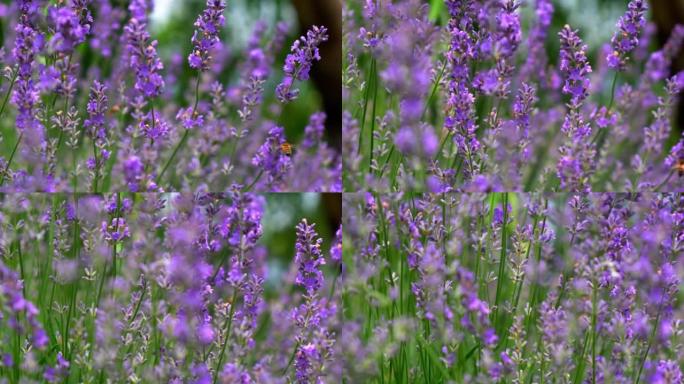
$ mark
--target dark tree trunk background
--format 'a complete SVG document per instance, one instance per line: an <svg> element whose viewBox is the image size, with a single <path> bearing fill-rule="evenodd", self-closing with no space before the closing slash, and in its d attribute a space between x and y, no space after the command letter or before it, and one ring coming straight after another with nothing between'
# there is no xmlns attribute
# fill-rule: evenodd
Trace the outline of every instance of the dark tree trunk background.
<svg viewBox="0 0 684 384"><path fill-rule="evenodd" d="M678 24L684 24L684 0L650 0L652 10L653 20L657 26L657 39L660 47L666 42L674 26ZM684 132L684 103L681 98L676 107L675 118L675 124L679 133ZM684 49L681 49L678 57L674 62L671 71L671 76L684 69Z"/></svg>

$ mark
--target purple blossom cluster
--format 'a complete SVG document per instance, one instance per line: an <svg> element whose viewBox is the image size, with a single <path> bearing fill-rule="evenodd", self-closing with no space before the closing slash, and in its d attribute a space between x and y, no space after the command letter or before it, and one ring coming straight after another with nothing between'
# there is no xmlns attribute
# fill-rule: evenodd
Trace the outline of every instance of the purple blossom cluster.
<svg viewBox="0 0 684 384"><path fill-rule="evenodd" d="M299 94L299 90L292 88L295 81L304 81L309 79L309 75L313 62L321 60L318 46L322 43L328 40L327 28L323 27L314 26L307 33L307 34L294 42L291 48L291 53L287 55L283 69L284 73L284 77L282 81L276 88L276 93L279 100L284 103L295 100Z"/></svg>
<svg viewBox="0 0 684 384"><path fill-rule="evenodd" d="M599 383L682 383L682 318L684 311L680 289L684 273L684 201L679 194L628 193L550 194L509 193L471 194L349 194L344 194L344 256L349 266L342 283L342 320L340 354L347 363L341 382L403 382L544 383L553 381Z"/></svg>
<svg viewBox="0 0 684 384"><path fill-rule="evenodd" d="M583 42L583 32L570 25L554 27L554 2L547 0L524 1L510 0L422 2L417 0L384 1L357 0L346 2L343 14L343 141L346 191L423 191L432 193L506 191L674 191L682 189L684 179L667 157L674 157L681 132L673 129L673 110L682 90L670 83L680 83L684 77L671 71L673 60L682 49L682 26L676 26L662 49L649 53L655 25L648 22L648 8L646 0L631 0L626 6L626 12L618 19L612 39L602 47L590 47Z"/></svg>
<svg viewBox="0 0 684 384"><path fill-rule="evenodd" d="M313 64L324 59L319 48L330 38L326 26L315 26L294 42L282 68L278 61L294 27L288 23L257 21L246 45L226 38L235 24L227 19L226 0L207 0L192 26L186 27L188 51L183 54L180 41L160 44L154 32L153 1L69 0L55 2L24 0L2 5L1 24L4 48L0 61L5 69L0 91L0 192L154 192L208 190L225 190L228 185L239 184L246 191L340 191L342 182L341 151L328 143L335 135L324 135L318 128L336 126L317 110L320 97L311 86L300 96L300 83L309 80ZM293 106L302 119L286 120ZM311 116L313 131L306 128L306 116ZM273 161L254 161L269 156ZM290 106L298 98L302 105Z"/></svg>
<svg viewBox="0 0 684 384"><path fill-rule="evenodd" d="M330 228L336 237L325 243L319 236L316 225L304 218L291 232L297 239L286 265L269 251L283 247L263 239L272 236L262 223L282 216L280 212L270 213L272 195L244 194L237 185L226 192L186 194L9 194L0 196L0 380L4 382L99 382L238 383L338 383L343 361L336 357L339 322L337 303L342 300L333 283L340 273L325 266L341 263L334 255L341 252L341 230Z"/></svg>
<svg viewBox="0 0 684 384"><path fill-rule="evenodd" d="M617 29L611 40L611 46L613 50L607 58L608 66L614 69L624 70L627 59L627 55L631 52L638 46L640 34L646 22L644 18L647 6L645 0L632 0L628 5L628 12L618 20Z"/></svg>
<svg viewBox="0 0 684 384"><path fill-rule="evenodd" d="M196 29L192 38L193 46L193 52L189 55L188 60L190 67L206 71L209 67L212 52L220 42L219 33L223 27L225 22L223 14L226 6L224 0L207 0L206 9L198 18L195 24Z"/></svg>

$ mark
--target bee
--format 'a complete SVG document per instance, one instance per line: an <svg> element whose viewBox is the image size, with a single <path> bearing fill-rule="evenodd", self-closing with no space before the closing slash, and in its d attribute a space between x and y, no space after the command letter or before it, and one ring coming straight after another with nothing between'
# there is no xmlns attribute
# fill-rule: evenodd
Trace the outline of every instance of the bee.
<svg viewBox="0 0 684 384"><path fill-rule="evenodd" d="M287 156L292 156L292 155L295 151L295 146L292 144L288 142L284 142L280 144L280 148L281 152Z"/></svg>
<svg viewBox="0 0 684 384"><path fill-rule="evenodd" d="M684 158L679 158L678 162L673 166L673 170L677 171L679 176L680 177L684 176Z"/></svg>
<svg viewBox="0 0 684 384"><path fill-rule="evenodd" d="M118 113L121 111L121 107L117 104L115 104L109 109L108 113L110 116Z"/></svg>

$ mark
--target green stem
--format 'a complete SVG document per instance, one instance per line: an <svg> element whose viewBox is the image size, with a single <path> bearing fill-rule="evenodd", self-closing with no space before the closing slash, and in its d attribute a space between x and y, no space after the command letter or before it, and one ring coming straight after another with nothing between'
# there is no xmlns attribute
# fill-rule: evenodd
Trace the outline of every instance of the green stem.
<svg viewBox="0 0 684 384"><path fill-rule="evenodd" d="M294 348L293 352L290 357L287 365L283 370L281 375L284 376L287 372L289 368L292 364L296 355L297 352L300 345L300 342L297 342Z"/></svg>
<svg viewBox="0 0 684 384"><path fill-rule="evenodd" d="M368 99L370 91L370 85L369 83L364 92L364 104L362 112L361 120L361 124L358 141L358 145L357 152L360 154L362 150L362 139L364 131L367 111L368 103ZM372 77L375 66L375 59L372 59L370 64L367 78L370 80Z"/></svg>
<svg viewBox="0 0 684 384"><path fill-rule="evenodd" d="M99 162L97 154L97 147L94 137L93 139L93 152L95 163L93 182L93 193L97 193L98 186L99 170Z"/></svg>
<svg viewBox="0 0 684 384"><path fill-rule="evenodd" d="M0 174L0 186L4 185L5 176L9 171L11 165L17 150L23 137L23 132L21 132L19 138L18 138L12 151L9 159L2 174L1 176Z"/></svg>
<svg viewBox="0 0 684 384"><path fill-rule="evenodd" d="M131 326L138 314L143 300L146 292L147 283L146 279L143 278L143 284L141 290L140 297L137 303L133 314L128 324L128 329ZM130 347L129 345L128 353L130 353L131 348L133 347L133 343L131 343Z"/></svg>
<svg viewBox="0 0 684 384"><path fill-rule="evenodd" d="M614 103L615 90L619 72L616 71L612 82L611 91L611 96L607 110L609 113Z"/></svg>
<svg viewBox="0 0 684 384"><path fill-rule="evenodd" d="M177 153L187 140L187 138L189 134L189 129L186 129L179 143L174 149L171 156L163 168L162 171L157 177L156 182L158 186L160 182L168 168L171 164Z"/></svg>
<svg viewBox="0 0 684 384"><path fill-rule="evenodd" d="M443 139L437 152L435 156L436 159L440 157L444 148L445 145L448 140L452 135L452 133L451 131L447 133Z"/></svg>
<svg viewBox="0 0 684 384"><path fill-rule="evenodd" d="M370 138L369 163L368 172L371 173L372 171L373 156L374 144L374 135L376 115L377 99L378 81L377 70L377 66L375 70L375 75L373 78L373 85L374 91L372 108Z"/></svg>
<svg viewBox="0 0 684 384"><path fill-rule="evenodd" d="M20 270L20 274L21 280L25 283L23 284L22 285L22 293L25 298L26 296L26 277L25 275L23 259L21 247L21 239L20 237L17 241L17 249L19 262Z"/></svg>
<svg viewBox="0 0 684 384"><path fill-rule="evenodd" d="M226 346L227 346L231 331L233 318L236 304L237 294L237 289L233 293L231 301L231 307L229 316L226 320L224 327L226 331L226 335L223 342L221 352L216 366L214 379L213 383L216 384L218 379L219 373L220 368L225 354Z"/></svg>
<svg viewBox="0 0 684 384"><path fill-rule="evenodd" d="M8 90L3 101L2 107L0 107L0 117L3 114L5 109L15 82L18 75L18 68L14 73Z"/></svg>
<svg viewBox="0 0 684 384"><path fill-rule="evenodd" d="M180 141L173 151L171 156L163 168L162 171L156 179L157 186L159 184L163 176L173 161L177 153L187 140L190 130L186 129ZM195 87L195 100L190 118L194 118L195 113L198 105L199 99L199 89L201 77L202 76L198 75Z"/></svg>
<svg viewBox="0 0 684 384"><path fill-rule="evenodd" d="M427 100L423 110L421 114L421 120L423 120L431 102L435 95L438 87L440 83L447 66L449 60L445 59L444 63L437 78L434 83L431 93Z"/></svg>
<svg viewBox="0 0 684 384"><path fill-rule="evenodd" d="M585 336L585 340L584 341L583 346L580 357L577 361L579 361L579 363L576 369L575 375L575 379L573 381L574 384L579 384L584 373L584 363L585 361L584 356L586 352L586 348L588 344L589 333L587 332Z"/></svg>
<svg viewBox="0 0 684 384"><path fill-rule="evenodd" d="M243 192L247 192L251 190L252 187L256 184L263 174L263 168L257 175L252 183L243 190Z"/></svg>
<svg viewBox="0 0 684 384"><path fill-rule="evenodd" d="M659 324L659 320L661 313L663 301L661 300L658 311L652 331L646 349L639 365L639 369L635 380L635 384L639 384L640 379L643 369L644 365L650 351L650 349L655 338L656 332L658 328Z"/></svg>
<svg viewBox="0 0 684 384"><path fill-rule="evenodd" d="M505 273L505 269L507 250L506 251L507 245L506 239L507 235L506 231L508 218L508 194L504 192L502 201L503 207L503 219L502 230L501 247L499 267L499 271L497 281L497 288L495 298L494 327L497 327L499 311L499 305L502 294L504 273Z"/></svg>
<svg viewBox="0 0 684 384"><path fill-rule="evenodd" d="M592 383L596 383L596 351L597 329L597 315L598 293L597 282L594 280L592 288L592 316L591 320L592 326Z"/></svg>

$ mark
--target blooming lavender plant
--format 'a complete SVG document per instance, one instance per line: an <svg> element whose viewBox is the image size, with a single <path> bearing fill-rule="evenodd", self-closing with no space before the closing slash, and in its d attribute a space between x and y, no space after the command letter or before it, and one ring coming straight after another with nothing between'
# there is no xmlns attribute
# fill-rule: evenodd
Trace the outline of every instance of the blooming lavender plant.
<svg viewBox="0 0 684 384"><path fill-rule="evenodd" d="M327 275L334 273L325 264L341 262L330 256L334 252L316 231L333 234L335 229L326 230L305 219L289 231L298 238L282 261L270 251L284 252L272 228L280 225L285 212L280 210L283 201L299 201L298 196L283 197L243 193L238 185L222 193L170 194L0 194L0 359L0 378L6 382L87 382L318 383L338 383L342 362L335 356L339 323L336 308L340 298Z"/></svg>
<svg viewBox="0 0 684 384"><path fill-rule="evenodd" d="M313 26L311 30L307 32L306 36L299 39L294 42L291 48L291 53L287 56L283 70L284 72L284 77L282 81L276 88L276 93L280 102L289 102L295 100L299 94L299 90L292 88L295 81L301 81L308 80L311 67L314 61L321 61L318 45L328 40L327 28L323 27Z"/></svg>
<svg viewBox="0 0 684 384"><path fill-rule="evenodd" d="M684 254L683 200L679 194L614 194L610 193L564 194L493 193L487 194L365 194L344 194L343 256L349 267L342 283L342 323L340 352L347 363L341 382L520 383L534 382L679 383L682 379L682 298L680 292Z"/></svg>
<svg viewBox="0 0 684 384"><path fill-rule="evenodd" d="M308 114L330 126L315 105L319 98L313 88L299 85L308 80L314 63L325 59L319 49L329 39L326 26L314 27L293 45L281 74L280 54L291 35L292 26L284 22L256 21L253 34L244 47L229 30L237 28L226 16L227 1L208 0L187 32L188 51L180 43L157 38L152 14L154 1L138 0L123 3L107 0L70 0L55 2L27 0L3 8L5 54L1 55L7 81L2 83L0 115L0 192L107 192L111 191L152 192L187 190L220 190L237 183L246 191L341 191L342 164L340 150L331 146L321 132L305 132ZM267 163L251 161L275 140L270 132L274 125L282 128L282 137L276 138L292 148L302 143L306 150L280 151L283 163L292 163L274 175ZM292 111L305 111L303 119L286 120L284 116ZM281 99L288 94L288 107Z"/></svg>
<svg viewBox="0 0 684 384"><path fill-rule="evenodd" d="M615 34L611 40L611 46L613 50L607 58L608 66L615 69L624 70L626 63L628 54L635 49L639 42L639 36L645 24L645 20L644 16L646 9L646 2L642 0L632 0L628 5L628 10L626 14L620 18L617 24L617 29Z"/></svg>
<svg viewBox="0 0 684 384"><path fill-rule="evenodd" d="M682 189L682 177L671 175L677 166L666 160L671 148L682 133L672 127L672 107L681 94L667 85L672 59L681 48L682 26L675 27L668 43L660 51L648 52L653 26L648 23L647 1L632 0L618 21L612 39L601 48L586 45L584 32L570 25L562 27L557 35L553 32L555 2L547 0L526 1L498 0L478 2L450 1L421 2L413 0L371 2L358 0L346 3L344 12L343 119L345 158L345 190L453 192L520 191L633 191L650 190L671 191ZM655 141L646 138L643 132L665 120Z"/></svg>

